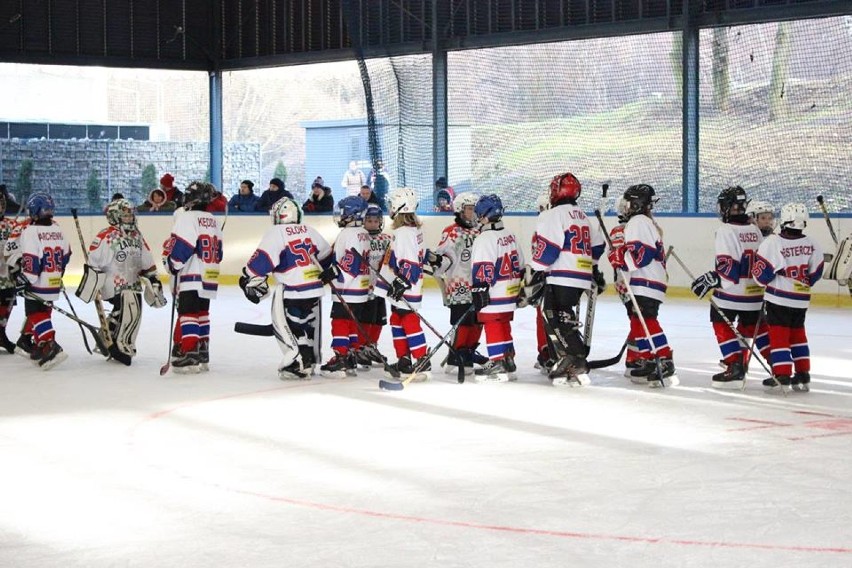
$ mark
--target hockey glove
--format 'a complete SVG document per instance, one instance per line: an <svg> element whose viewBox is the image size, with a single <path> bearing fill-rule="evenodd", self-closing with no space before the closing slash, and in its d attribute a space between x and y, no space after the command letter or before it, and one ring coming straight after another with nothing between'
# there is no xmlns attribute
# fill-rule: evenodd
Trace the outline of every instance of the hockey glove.
<svg viewBox="0 0 852 568"><path fill-rule="evenodd" d="M434 268L439 268L442 264L444 259L444 255L437 253L431 251L427 249L425 252L425 262Z"/></svg>
<svg viewBox="0 0 852 568"><path fill-rule="evenodd" d="M341 272L339 268L336 264L332 263L320 273L319 278L324 285L328 285L332 282L338 279Z"/></svg>
<svg viewBox="0 0 852 568"><path fill-rule="evenodd" d="M625 247L619 247L610 250L608 254L608 259L613 268L617 270L627 270L627 265L625 261Z"/></svg>
<svg viewBox="0 0 852 568"><path fill-rule="evenodd" d="M14 267L10 267L9 274L10 279L13 281L15 289L15 293L18 294L29 291L31 288L31 284L24 274L19 265Z"/></svg>
<svg viewBox="0 0 852 568"><path fill-rule="evenodd" d="M524 282L518 301L518 307L537 306L541 301L543 295L546 278L546 272L532 270L530 267L527 267L524 277Z"/></svg>
<svg viewBox="0 0 852 568"><path fill-rule="evenodd" d="M398 276L391 282L391 286L388 294L392 299L397 301L401 300L405 292L411 288L411 285L404 279Z"/></svg>
<svg viewBox="0 0 852 568"><path fill-rule="evenodd" d="M596 286L598 295L602 294L606 288L606 282L603 274L599 269L597 265L594 264L592 274L593 286Z"/></svg>
<svg viewBox="0 0 852 568"><path fill-rule="evenodd" d="M266 276L249 276L246 268L244 266L243 273L239 279L239 284L247 299L253 303L258 304L263 297L268 293L269 289Z"/></svg>
<svg viewBox="0 0 852 568"><path fill-rule="evenodd" d="M692 282L691 287L692 291L697 297L702 298L710 291L721 286L720 276L714 271L709 271L697 278Z"/></svg>
<svg viewBox="0 0 852 568"><path fill-rule="evenodd" d="M472 303L476 311L479 311L483 308L490 304L489 288L485 287L481 287L477 288L471 288L472 299Z"/></svg>

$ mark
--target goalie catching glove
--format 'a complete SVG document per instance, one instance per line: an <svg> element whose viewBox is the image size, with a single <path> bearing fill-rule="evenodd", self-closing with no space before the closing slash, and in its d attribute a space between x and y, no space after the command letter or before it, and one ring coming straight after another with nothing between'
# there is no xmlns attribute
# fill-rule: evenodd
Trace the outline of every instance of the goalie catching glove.
<svg viewBox="0 0 852 568"><path fill-rule="evenodd" d="M148 305L155 308L161 308L167 305L167 301L164 295L162 284L155 272L150 273L141 275L140 280L142 287L142 292L143 298Z"/></svg>
<svg viewBox="0 0 852 568"><path fill-rule="evenodd" d="M524 276L524 282L517 303L518 307L535 306L539 305L543 295L546 278L546 273L542 271L534 271L527 265Z"/></svg>
<svg viewBox="0 0 852 568"><path fill-rule="evenodd" d="M269 291L269 287L267 281L266 276L249 276L245 266L239 279L239 286L243 291L246 298L253 303L258 304Z"/></svg>
<svg viewBox="0 0 852 568"><path fill-rule="evenodd" d="M703 298L710 291L721 286L721 281L719 275L714 271L708 271L697 278L692 282L691 287L692 292L699 298Z"/></svg>

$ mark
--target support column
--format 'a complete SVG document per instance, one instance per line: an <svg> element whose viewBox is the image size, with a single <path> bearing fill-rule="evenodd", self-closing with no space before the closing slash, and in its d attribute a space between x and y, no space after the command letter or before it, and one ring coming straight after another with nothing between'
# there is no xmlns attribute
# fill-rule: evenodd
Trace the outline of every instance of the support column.
<svg viewBox="0 0 852 568"><path fill-rule="evenodd" d="M222 102L222 72L218 71L209 71L209 110L210 116L209 120L210 130L209 141L209 157L210 181L219 191L223 191L223 125Z"/></svg>
<svg viewBox="0 0 852 568"><path fill-rule="evenodd" d="M693 13L696 0L684 0L683 6L684 22L682 33L683 38L682 61L682 165L682 213L698 213L699 179L699 31L694 25Z"/></svg>
<svg viewBox="0 0 852 568"><path fill-rule="evenodd" d="M444 176L452 183L448 175L448 131L447 88L447 52L443 48L441 40L442 20L439 16L438 7L439 2L433 2L432 35L432 72L433 82L432 86L433 102L433 175L432 182L439 177ZM433 194L430 203L435 199Z"/></svg>

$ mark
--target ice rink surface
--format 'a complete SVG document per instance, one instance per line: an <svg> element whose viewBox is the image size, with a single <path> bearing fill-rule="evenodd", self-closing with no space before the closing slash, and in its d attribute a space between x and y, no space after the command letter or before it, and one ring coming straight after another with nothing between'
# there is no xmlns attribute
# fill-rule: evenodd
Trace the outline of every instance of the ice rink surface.
<svg viewBox="0 0 852 568"><path fill-rule="evenodd" d="M380 369L342 380L278 381L276 371L280 353L273 339L234 334L233 322L268 323L269 301L255 307L231 286L212 304L211 372L192 376L157 374L167 355L169 310L145 310L138 346L140 354L130 368L85 353L77 326L55 313L58 340L71 357L47 373L18 356L0 355L0 567L427 567L746 567L852 566L852 335L849 310L811 308L807 323L813 361L811 393L767 394L759 382L767 375L755 363L745 392L711 389L719 355L708 319L707 303L675 299L663 305L660 320L674 348L681 386L658 391L630 384L620 365L594 372L590 388L553 388L533 367L535 352L534 311L518 311L514 327L520 377L517 383L480 385L435 371L432 382L411 384L402 392L379 391ZM616 298L607 295L599 301L592 359L615 355L626 335L626 317ZM440 330L448 330L448 314L434 290L428 294L421 314ZM325 297L324 356L329 357L329 297ZM389 328L379 344L393 360ZM17 306L9 327L17 330L24 310ZM92 306L76 305L86 319L96 321Z"/></svg>

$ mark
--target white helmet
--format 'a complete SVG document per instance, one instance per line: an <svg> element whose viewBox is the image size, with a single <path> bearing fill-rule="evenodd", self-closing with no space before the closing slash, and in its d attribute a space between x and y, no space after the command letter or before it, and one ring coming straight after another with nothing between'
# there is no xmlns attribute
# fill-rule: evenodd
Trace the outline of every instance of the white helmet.
<svg viewBox="0 0 852 568"><path fill-rule="evenodd" d="M283 197L272 205L270 210L270 214L273 224L277 225L286 224L297 224L301 222L302 212L298 204L288 197Z"/></svg>
<svg viewBox="0 0 852 568"><path fill-rule="evenodd" d="M748 204L746 210L746 214L752 217L756 217L758 215L764 213L774 213L774 208L771 203L766 201L756 200L751 200Z"/></svg>
<svg viewBox="0 0 852 568"><path fill-rule="evenodd" d="M456 214L460 214L464 212L464 207L469 206L474 207L479 198L479 196L470 191L458 194L453 201L453 209Z"/></svg>
<svg viewBox="0 0 852 568"><path fill-rule="evenodd" d="M391 191L389 195L389 214L392 220L398 213L415 213L418 205L418 200L416 194L413 189L405 187L401 187Z"/></svg>
<svg viewBox="0 0 852 568"><path fill-rule="evenodd" d="M536 202L537 207L540 212L551 209L550 196L550 188L548 187L541 191L537 197Z"/></svg>
<svg viewBox="0 0 852 568"><path fill-rule="evenodd" d="M788 203L781 208L780 217L780 226L782 229L787 228L802 230L807 226L807 222L809 215L807 208L803 203Z"/></svg>

